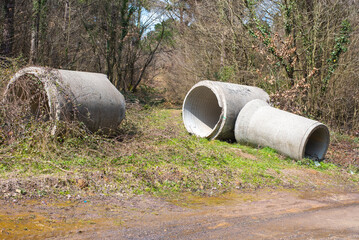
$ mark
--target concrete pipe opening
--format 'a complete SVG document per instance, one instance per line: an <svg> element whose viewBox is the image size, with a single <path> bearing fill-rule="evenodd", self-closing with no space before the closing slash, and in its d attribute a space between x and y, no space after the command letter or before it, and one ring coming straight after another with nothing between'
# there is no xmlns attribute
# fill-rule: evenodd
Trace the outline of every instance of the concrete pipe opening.
<svg viewBox="0 0 359 240"><path fill-rule="evenodd" d="M251 144L255 146L267 146L277 150L277 151L294 159L310 158L314 160L323 160L329 145L330 137L328 128L323 124L317 121L313 120L291 113L272 107L263 101L259 100L253 100L246 105L238 115L235 125L235 137L238 142Z"/></svg>
<svg viewBox="0 0 359 240"><path fill-rule="evenodd" d="M95 132L99 130L103 133L107 134L111 134L117 131L119 125L125 116L125 100L122 94L115 88L104 74L87 72L63 70L40 67L27 67L17 72L7 86L4 96L4 101L11 101L20 105L27 106L31 115L36 117L40 116L45 120L54 120L55 124L51 132L55 135L56 129L56 122L61 121L78 121L83 123L90 131Z"/></svg>
<svg viewBox="0 0 359 240"><path fill-rule="evenodd" d="M215 129L217 124L221 121L222 109L218 103L219 100L214 92L209 88L205 86L199 86L189 93L184 103L183 110L183 119L186 124L186 127L189 132L201 137L210 137Z"/></svg>
<svg viewBox="0 0 359 240"><path fill-rule="evenodd" d="M329 133L328 128L322 125L319 125L312 131L306 141L303 156L306 158L319 159L323 159L325 155L329 145Z"/></svg>
<svg viewBox="0 0 359 240"><path fill-rule="evenodd" d="M270 101L267 93L260 88L230 83L220 82L205 80L194 85L187 94L184 100L183 107L183 122L188 132L197 136L211 139L230 140L234 140L234 125L238 114L245 105L250 101L254 99L260 99L266 102Z"/></svg>
<svg viewBox="0 0 359 240"><path fill-rule="evenodd" d="M7 90L7 93L5 97L5 101L9 102L13 105L12 112L10 118L22 118L26 120L33 118L37 120L42 120L47 121L50 117L50 110L48 97L43 83L35 76L31 74L24 74L14 80Z"/></svg>

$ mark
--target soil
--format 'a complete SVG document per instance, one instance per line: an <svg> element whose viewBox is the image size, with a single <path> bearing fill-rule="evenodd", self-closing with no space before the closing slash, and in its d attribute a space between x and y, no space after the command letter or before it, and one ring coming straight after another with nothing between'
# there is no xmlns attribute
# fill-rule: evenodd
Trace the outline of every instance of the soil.
<svg viewBox="0 0 359 240"><path fill-rule="evenodd" d="M327 161L328 161L341 166L348 167L352 166L356 168L359 168L359 142L355 141L353 136L347 138L350 138L348 139L342 139L338 140L334 138L331 142L328 151L326 158L327 156Z"/></svg>
<svg viewBox="0 0 359 240"><path fill-rule="evenodd" d="M169 200L147 196L125 197L121 196L115 197L69 196L62 199L53 199L45 198L33 200L0 200L0 239L123 239L359 239L359 192L352 192L336 190L314 191L309 189L304 191L286 190L261 190L254 192L246 192L230 193L216 197L198 197L190 195L182 195L176 199Z"/></svg>

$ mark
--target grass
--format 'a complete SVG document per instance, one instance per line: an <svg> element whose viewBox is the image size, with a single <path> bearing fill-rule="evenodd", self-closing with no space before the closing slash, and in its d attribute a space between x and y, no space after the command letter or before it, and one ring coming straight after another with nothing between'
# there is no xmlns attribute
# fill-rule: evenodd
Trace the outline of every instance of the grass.
<svg viewBox="0 0 359 240"><path fill-rule="evenodd" d="M50 123L33 123L26 126L22 137L8 138L0 148L0 191L5 192L5 196L16 196L15 190L20 189L29 196L40 196L56 194L65 195L81 191L90 193L110 195L127 194L142 194L146 193L162 196L169 196L180 193L187 192L203 195L214 195L235 190L242 190L264 188L292 188L312 186L314 181L317 187L326 187L338 184L354 185L358 180L358 173L352 173L329 162L317 162L307 159L296 161L283 157L270 148L259 149L234 143L202 139L188 134L182 123L180 109L169 109L153 106L134 104L128 108L126 120L121 124L121 132L117 138L106 138L95 134L91 135L77 127L63 126L64 130L62 135L54 136L49 135Z"/></svg>

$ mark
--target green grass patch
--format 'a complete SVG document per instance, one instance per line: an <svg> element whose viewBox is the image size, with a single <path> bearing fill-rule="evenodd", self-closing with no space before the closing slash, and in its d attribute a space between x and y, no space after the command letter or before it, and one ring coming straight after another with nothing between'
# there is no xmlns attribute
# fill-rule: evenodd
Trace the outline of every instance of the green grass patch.
<svg viewBox="0 0 359 240"><path fill-rule="evenodd" d="M94 134L90 135L81 129L73 129L60 136L50 136L47 124L36 124L30 125L24 136L13 140L1 146L0 159L0 175L5 179L15 175L20 178L47 175L56 175L67 179L64 184L55 183L57 194L66 195L71 191L70 184L74 190L83 188L76 185L76 179L81 178L86 180L87 184L83 189L108 194L130 193L141 194L149 193L162 196L186 192L209 195L227 192L237 189L247 189L287 187L289 181L292 187L305 185L306 179L288 176L284 173L289 169L301 170L312 169L328 175L338 175L341 169L333 164L324 162L317 162L307 159L297 161L281 156L274 150L270 148L259 149L234 143L219 141L212 141L195 137L188 134L182 123L180 110L154 107L128 109L125 121L121 124L120 135L115 138L107 138ZM353 182L357 181L357 173L353 173L351 178ZM35 186L34 191L39 192L43 191L40 186Z"/></svg>

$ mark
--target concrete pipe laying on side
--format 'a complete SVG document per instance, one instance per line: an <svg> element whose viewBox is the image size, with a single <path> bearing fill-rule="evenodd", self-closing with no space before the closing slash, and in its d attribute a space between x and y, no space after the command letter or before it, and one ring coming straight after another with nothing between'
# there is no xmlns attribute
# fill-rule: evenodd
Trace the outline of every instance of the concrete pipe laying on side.
<svg viewBox="0 0 359 240"><path fill-rule="evenodd" d="M62 70L40 67L27 67L17 72L10 81L5 91L5 98L12 99L18 96L10 96L23 91L20 89L21 81L37 81L38 88L42 88L44 92L46 104L49 111L49 119L66 121L75 119L84 123L87 128L93 132L101 129L105 133L107 133L117 129L117 128L125 116L125 100L122 94L115 88L104 74L76 71ZM56 126L53 127L53 135L56 130ZM35 109L38 104L30 107Z"/></svg>
<svg viewBox="0 0 359 240"><path fill-rule="evenodd" d="M299 160L303 158L310 158L316 160L322 160L325 156L329 145L330 137L328 128L322 123L309 119L284 111L272 107L262 100L253 100L244 107L239 114L235 124L235 137L238 143L249 143L254 145L267 146L277 150L281 153L295 159Z"/></svg>
<svg viewBox="0 0 359 240"><path fill-rule="evenodd" d="M229 83L211 81L205 80L194 85L187 94L184 100L182 111L184 124L188 132L197 136L211 139L230 140L234 140L234 125L238 114L245 105L250 101L254 99L260 99L269 102L269 95L262 89L255 87L248 86Z"/></svg>

